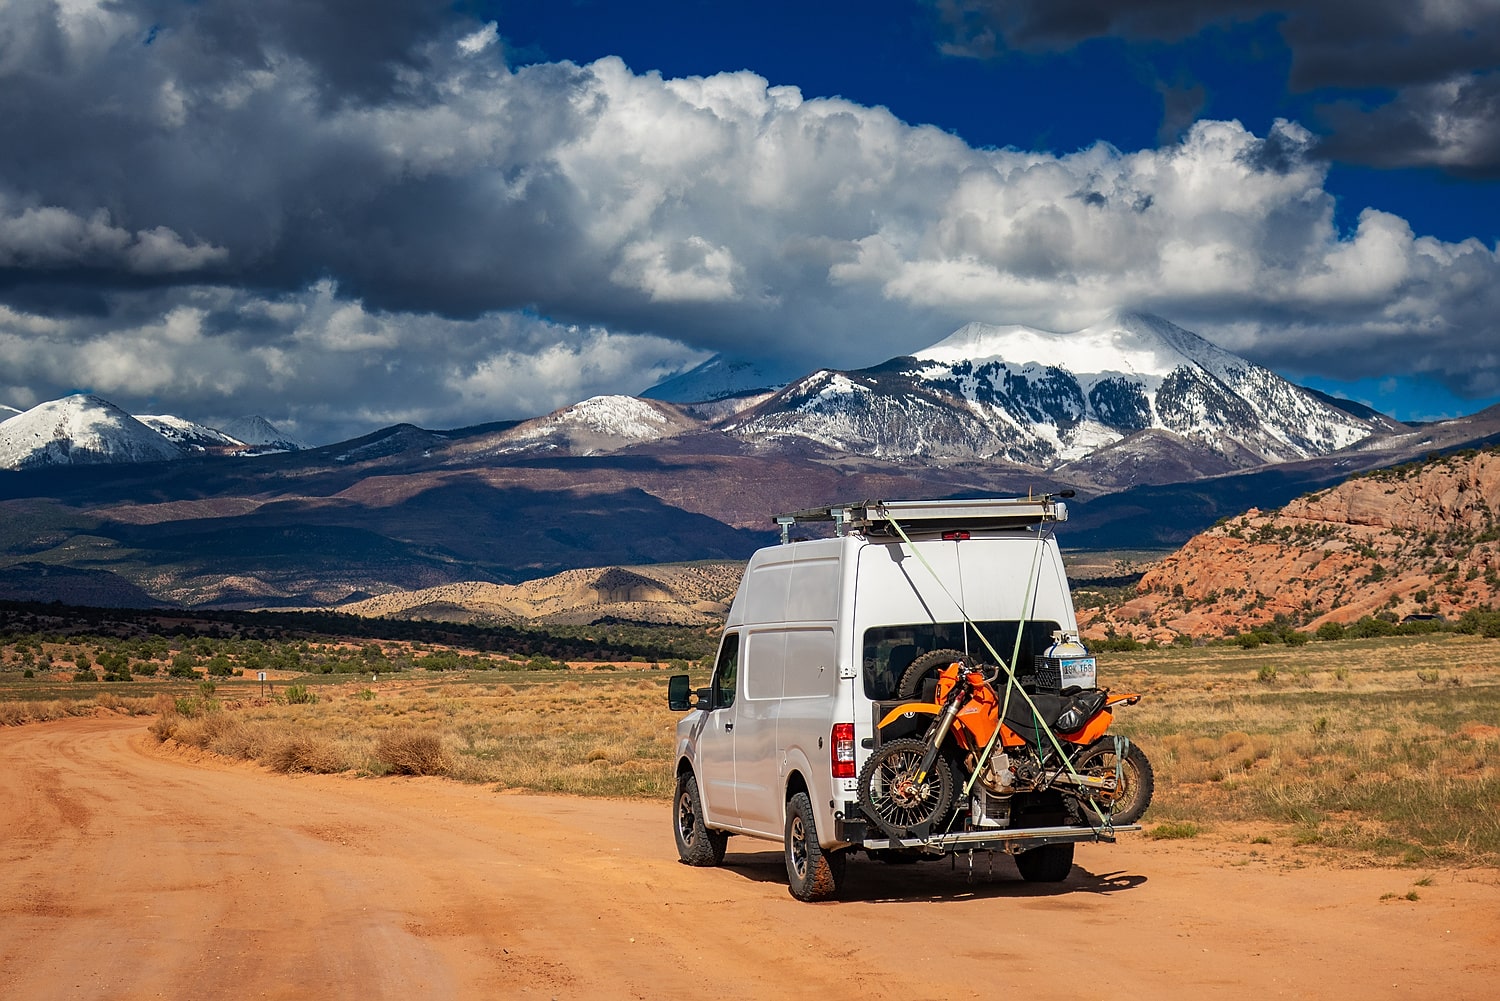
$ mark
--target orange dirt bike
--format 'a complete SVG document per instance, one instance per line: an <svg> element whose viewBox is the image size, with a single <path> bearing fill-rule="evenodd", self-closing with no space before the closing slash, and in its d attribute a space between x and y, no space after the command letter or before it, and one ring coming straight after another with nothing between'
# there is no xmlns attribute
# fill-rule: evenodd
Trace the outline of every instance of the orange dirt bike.
<svg viewBox="0 0 1500 1001"><path fill-rule="evenodd" d="M925 699L896 706L878 723L884 740L866 762L857 780L861 810L889 837L896 840L925 839L953 831L1067 825L1105 826L1134 823L1148 807L1155 787L1151 765L1138 745L1107 733L1116 707L1139 702L1139 694L1112 695L1107 689L1070 690L1069 694L1032 693L1030 703L1015 689L1001 721L1002 698L994 686L1002 670L955 659L937 673L935 691L928 676ZM921 732L921 721L931 718L921 736L900 736ZM903 679L903 690L917 687ZM956 802L965 791L969 802Z"/></svg>

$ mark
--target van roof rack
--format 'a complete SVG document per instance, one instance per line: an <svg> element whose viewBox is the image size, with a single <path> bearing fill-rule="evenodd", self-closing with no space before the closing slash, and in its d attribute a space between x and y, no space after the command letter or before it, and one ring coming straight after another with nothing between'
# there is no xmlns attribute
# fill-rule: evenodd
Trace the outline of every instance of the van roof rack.
<svg viewBox="0 0 1500 1001"><path fill-rule="evenodd" d="M946 529L1022 528L1048 521L1066 521L1068 516L1067 506L1058 498L1074 496L1070 489L1061 493L1019 498L994 498L910 501L865 501L804 510L775 516L784 544L789 542L792 526L799 523L832 522L838 537L852 530L869 535L896 535L892 525L898 523L904 530L930 532Z"/></svg>

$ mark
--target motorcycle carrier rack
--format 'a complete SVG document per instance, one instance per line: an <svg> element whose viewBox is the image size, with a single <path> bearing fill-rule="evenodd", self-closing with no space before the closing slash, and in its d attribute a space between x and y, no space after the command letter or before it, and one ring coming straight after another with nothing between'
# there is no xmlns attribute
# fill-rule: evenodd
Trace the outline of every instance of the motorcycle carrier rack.
<svg viewBox="0 0 1500 1001"><path fill-rule="evenodd" d="M915 849L940 855L952 850L997 850L1015 854L1048 844L1074 842L1096 842L1115 843L1117 834L1139 832L1144 828L1138 824L1123 824L1101 829L1073 826L981 830L932 835L926 838L893 839L863 836L867 828L863 820L845 820L840 817L835 835L842 840L847 835L850 843L869 849Z"/></svg>

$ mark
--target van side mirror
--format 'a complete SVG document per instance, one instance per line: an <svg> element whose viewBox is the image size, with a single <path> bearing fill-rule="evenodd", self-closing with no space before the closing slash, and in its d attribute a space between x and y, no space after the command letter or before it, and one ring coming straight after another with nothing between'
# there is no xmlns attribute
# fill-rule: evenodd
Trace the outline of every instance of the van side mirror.
<svg viewBox="0 0 1500 1001"><path fill-rule="evenodd" d="M669 709L673 711L686 711L692 708L689 699L691 692L689 676L685 674L670 676L668 683L668 701Z"/></svg>

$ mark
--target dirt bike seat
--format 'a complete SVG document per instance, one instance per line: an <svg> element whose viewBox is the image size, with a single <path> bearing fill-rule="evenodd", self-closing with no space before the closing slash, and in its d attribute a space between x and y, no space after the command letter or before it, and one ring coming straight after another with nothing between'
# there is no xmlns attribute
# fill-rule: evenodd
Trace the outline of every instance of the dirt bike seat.
<svg viewBox="0 0 1500 1001"><path fill-rule="evenodd" d="M1022 699L1013 698L1007 709L1005 723L1010 729L1029 743L1038 743L1039 731L1036 715L1040 715L1040 723L1057 732L1070 733L1082 727L1105 704L1107 693L1099 689L1087 689L1076 694L1064 695L1041 693L1032 694L1031 698L1036 707L1036 714Z"/></svg>

